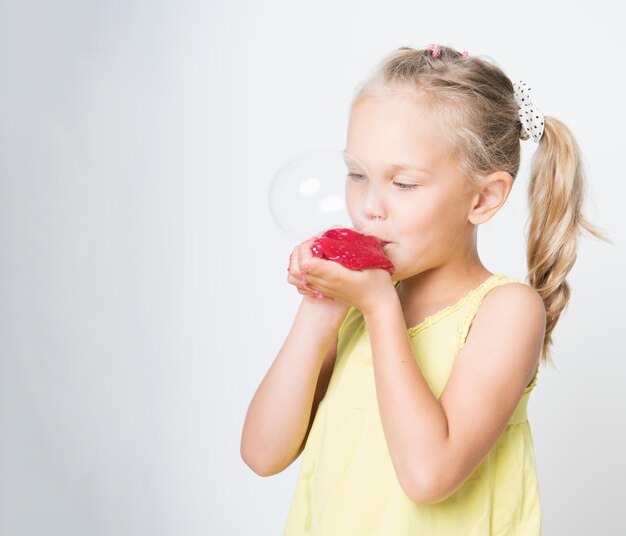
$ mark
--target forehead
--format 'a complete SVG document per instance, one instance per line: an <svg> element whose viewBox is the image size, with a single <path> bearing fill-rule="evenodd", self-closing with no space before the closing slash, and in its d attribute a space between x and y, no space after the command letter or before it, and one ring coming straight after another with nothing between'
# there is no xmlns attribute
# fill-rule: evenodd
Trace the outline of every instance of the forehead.
<svg viewBox="0 0 626 536"><path fill-rule="evenodd" d="M441 128L432 109L425 99L406 93L394 93L383 97L367 96L355 103L350 113L345 152L367 164L380 165L390 162L410 162L426 168L432 168L444 163L450 158L443 140Z"/></svg>

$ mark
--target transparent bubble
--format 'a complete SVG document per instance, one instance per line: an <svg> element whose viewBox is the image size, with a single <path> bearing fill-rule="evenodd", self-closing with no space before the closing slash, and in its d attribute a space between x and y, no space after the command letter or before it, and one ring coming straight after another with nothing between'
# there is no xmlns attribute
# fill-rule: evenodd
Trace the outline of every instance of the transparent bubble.
<svg viewBox="0 0 626 536"><path fill-rule="evenodd" d="M278 227L292 239L296 241L303 241L333 226L353 227L345 202L345 188L348 171L343 151L326 149L303 152L286 163L274 176L269 190L269 207L273 218Z"/></svg>

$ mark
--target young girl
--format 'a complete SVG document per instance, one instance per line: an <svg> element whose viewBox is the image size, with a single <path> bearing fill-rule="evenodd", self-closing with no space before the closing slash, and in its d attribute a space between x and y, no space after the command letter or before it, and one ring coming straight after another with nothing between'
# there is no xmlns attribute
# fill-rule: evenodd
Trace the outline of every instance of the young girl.
<svg viewBox="0 0 626 536"><path fill-rule="evenodd" d="M311 239L296 247L290 259L288 280L304 296L288 336L250 404L242 433L241 456L258 475L268 476L283 471L305 450L296 488L284 531L284 535L363 536L540 535L541 507L527 403L536 384L540 361L548 362L553 329L571 294L566 278L575 260L577 236L582 229L604 238L581 214L583 177L577 142L562 121L543 115L531 100L531 88L521 82L515 84L494 64L447 47L431 45L423 51L402 47L386 57L375 74L361 85L352 103L345 152L347 168L346 201L354 229L385 241L384 252L396 267L393 275L380 268L357 271L311 256ZM477 227L492 218L506 201L520 166L520 139L537 142L530 178L530 224L528 240L528 283L488 271L477 253Z"/></svg>

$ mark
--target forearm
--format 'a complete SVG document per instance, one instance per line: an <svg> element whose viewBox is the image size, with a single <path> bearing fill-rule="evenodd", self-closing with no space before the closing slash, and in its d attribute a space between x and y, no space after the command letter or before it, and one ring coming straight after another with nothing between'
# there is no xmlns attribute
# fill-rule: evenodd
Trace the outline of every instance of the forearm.
<svg viewBox="0 0 626 536"><path fill-rule="evenodd" d="M299 308L289 333L279 352L252 399L244 423L241 442L241 455L245 462L259 474L267 475L279 472L290 464L298 453L307 431L318 378L323 360L344 318L331 318L322 310L304 300Z"/></svg>
<svg viewBox="0 0 626 536"><path fill-rule="evenodd" d="M374 372L377 396L382 425L392 460L399 482L409 497L419 497L429 489L445 454L448 435L448 425L443 408L430 389L415 359L410 342L398 295L393 293L373 310L364 314L371 342Z"/></svg>

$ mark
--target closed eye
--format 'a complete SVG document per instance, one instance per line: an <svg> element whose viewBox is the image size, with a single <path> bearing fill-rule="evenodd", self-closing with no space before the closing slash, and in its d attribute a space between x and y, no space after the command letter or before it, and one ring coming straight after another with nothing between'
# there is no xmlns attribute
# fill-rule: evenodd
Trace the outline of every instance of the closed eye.
<svg viewBox="0 0 626 536"><path fill-rule="evenodd" d="M401 190L413 190L418 188L418 185L412 184L406 184L402 183L394 182Z"/></svg>
<svg viewBox="0 0 626 536"><path fill-rule="evenodd" d="M400 190L407 191L417 189L419 185L413 184L408 184L404 183L394 182L395 186L396 184ZM362 182L366 178L363 174L350 173L346 176L350 177L357 182Z"/></svg>

